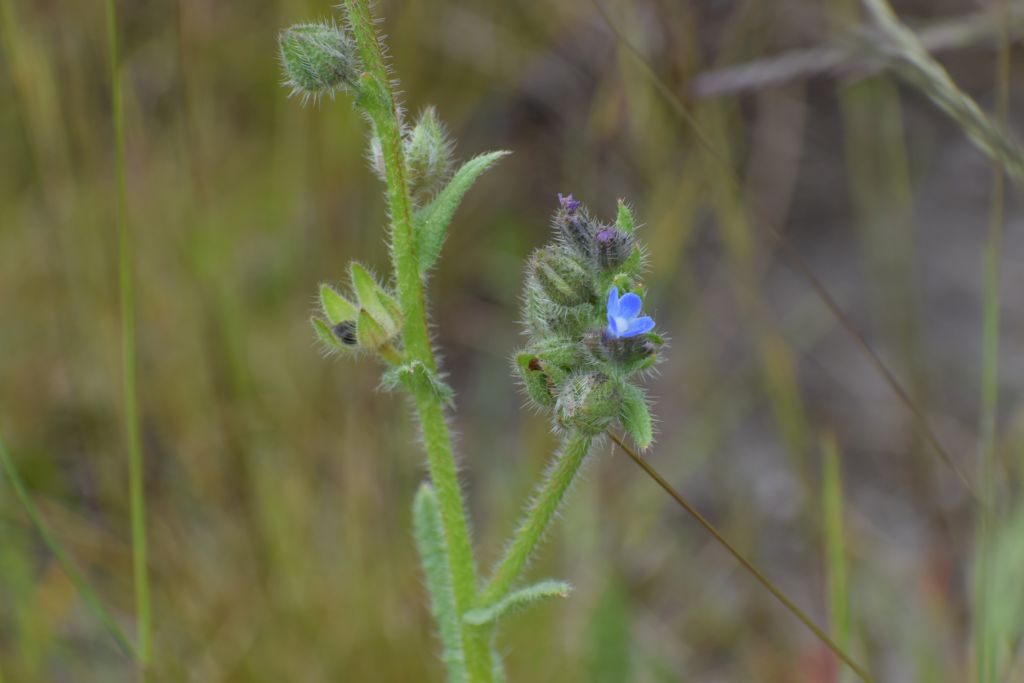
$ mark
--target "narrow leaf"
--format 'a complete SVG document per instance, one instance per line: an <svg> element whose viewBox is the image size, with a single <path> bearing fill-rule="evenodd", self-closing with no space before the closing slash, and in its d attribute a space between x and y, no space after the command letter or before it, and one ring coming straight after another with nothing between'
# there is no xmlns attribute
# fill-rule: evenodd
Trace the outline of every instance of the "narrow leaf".
<svg viewBox="0 0 1024 683"><path fill-rule="evenodd" d="M822 510L824 530L826 569L830 629L839 645L845 649L851 649L853 638L846 565L843 514L844 506L838 444L830 432L822 440L823 455L822 480ZM849 680L848 671L839 680Z"/></svg>
<svg viewBox="0 0 1024 683"><path fill-rule="evenodd" d="M358 316L358 307L337 293L333 288L326 284L322 284L320 288L320 300L322 309L324 314L332 326L345 321L355 321Z"/></svg>
<svg viewBox="0 0 1024 683"><path fill-rule="evenodd" d="M643 450L649 447L653 440L652 420L648 409L644 392L636 386L623 382L621 388L622 404L620 418L623 427L639 448Z"/></svg>
<svg viewBox="0 0 1024 683"><path fill-rule="evenodd" d="M458 618L439 508L434 490L427 484L422 484L416 494L413 506L413 526L416 543L425 577L431 604L431 611L438 626L443 649L442 658L448 672L448 683L462 683L467 679L462 644L461 624Z"/></svg>
<svg viewBox="0 0 1024 683"><path fill-rule="evenodd" d="M627 683L634 678L631 675L631 654L634 648L631 640L629 606L624 589L619 581L613 580L608 585L587 619L588 624L584 632L583 657L585 675L584 679L590 683Z"/></svg>
<svg viewBox="0 0 1024 683"><path fill-rule="evenodd" d="M468 611L463 618L468 624L480 626L494 623L511 611L524 608L540 600L553 597L566 597L571 590L571 585L564 581L550 580L545 580L532 585L512 592L490 606Z"/></svg>
<svg viewBox="0 0 1024 683"><path fill-rule="evenodd" d="M416 212L415 221L420 272L425 273L433 266L439 255L451 220L464 195L480 175L491 167L502 157L510 153L506 151L497 151L476 156L463 164L448 183L429 204Z"/></svg>

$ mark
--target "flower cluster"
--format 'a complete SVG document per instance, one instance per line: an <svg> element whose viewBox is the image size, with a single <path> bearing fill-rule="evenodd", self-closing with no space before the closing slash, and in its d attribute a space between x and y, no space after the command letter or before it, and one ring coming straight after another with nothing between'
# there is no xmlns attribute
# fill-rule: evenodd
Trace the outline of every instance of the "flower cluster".
<svg viewBox="0 0 1024 683"><path fill-rule="evenodd" d="M606 225L591 217L581 203L571 195L561 196L553 220L555 239L532 254L527 269L524 302L524 323L531 342L516 355L515 368L532 403L553 413L556 427L597 436L618 421L642 449L652 443L651 420L643 390L632 382L655 364L664 341L655 331L653 318L641 314L643 290L638 277L643 267L643 251L634 238L635 223L629 208L620 201L616 225Z"/></svg>

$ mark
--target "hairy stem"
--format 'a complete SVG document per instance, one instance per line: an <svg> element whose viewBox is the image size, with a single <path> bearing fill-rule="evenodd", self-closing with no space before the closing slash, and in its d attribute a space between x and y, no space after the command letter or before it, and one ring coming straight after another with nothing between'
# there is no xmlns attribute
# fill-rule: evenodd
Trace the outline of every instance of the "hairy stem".
<svg viewBox="0 0 1024 683"><path fill-rule="evenodd" d="M510 544L481 595L480 605L487 606L499 600L510 590L525 568L558 510L581 467L592 442L592 438L574 431L566 438L561 451L547 472L544 480L531 500Z"/></svg>
<svg viewBox="0 0 1024 683"><path fill-rule="evenodd" d="M405 317L403 339L407 360L420 362L433 371L436 366L428 332L424 287L420 274L412 218L412 206L406 174L399 113L367 0L345 0L352 33L359 51L365 73L362 80L364 104L380 139L384 162L391 223L391 250L398 300ZM415 390L414 398L427 452L430 475L436 491L442 522L457 612L460 618L475 605L477 588L476 565L470 538L468 522L457 474L451 442L441 400L429 391ZM491 654L485 634L476 629L463 628L463 641L467 671L471 681L486 683L492 680Z"/></svg>

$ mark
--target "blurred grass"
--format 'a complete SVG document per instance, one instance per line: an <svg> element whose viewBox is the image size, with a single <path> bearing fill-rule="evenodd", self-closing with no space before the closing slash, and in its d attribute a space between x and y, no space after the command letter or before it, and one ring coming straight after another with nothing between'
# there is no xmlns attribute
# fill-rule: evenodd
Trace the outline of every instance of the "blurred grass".
<svg viewBox="0 0 1024 683"><path fill-rule="evenodd" d="M821 556L815 433L831 428L843 455L847 592L864 648L879 680L968 681L972 508L950 473L926 452L910 419L798 276L777 264L751 207L765 207L907 385L961 466L973 462L982 292L978 259L989 212L985 161L931 104L882 76L863 81L820 79L732 99L698 103L703 126L729 154L743 194L727 192L698 142L588 2L471 4L417 0L380 6L409 110L433 103L458 139L461 158L492 147L516 153L466 198L431 286L437 336L459 396L460 451L484 566L493 560L553 442L542 419L521 411L506 361L519 342L515 318L523 258L545 238L555 193L572 191L609 218L620 195L636 205L652 255L651 295L658 324L674 341L654 387L661 422L655 464L822 619L830 605ZM403 400L375 392L376 370L319 358L305 322L319 281L341 279L348 258L384 265L382 192L362 160L364 125L343 101L302 109L281 90L273 45L279 27L329 14L328 3L286 0L249 4L186 0L176 3L121 3L128 214L136 235L141 438L145 459L157 681L440 681L440 668L410 533L409 503L424 471ZM0 411L17 463L49 527L126 630L134 626L127 469L121 429L114 165L105 23L96 4L1 0L0 127L0 232ZM596 670L623 677L622 651L599 644L630 638L628 681L833 681L826 655L618 456L597 458L534 572L573 582L573 598L512 619L505 640L511 681L595 680ZM42 544L7 486L0 486L0 664L5 681L125 681L133 672ZM613 19L676 93L707 65L746 61L828 39L821 7L750 0L728 4L642 2L608 8ZM1022 317L1009 296L1003 298L998 451L1020 453ZM1021 545L1017 509L1009 504L995 533L993 595L1010 598ZM994 50L982 44L943 56L956 82L989 103ZM1007 198L1004 292L1020 286L1019 201ZM940 7L916 6L917 18L951 18L974 8L951 0ZM1007 600L997 628L1020 634L1018 602ZM1018 499L1022 462L1008 457L1007 497ZM1020 674L1018 640L1004 646L1007 679ZM1019 98L1021 69L1012 69L1008 90Z"/></svg>

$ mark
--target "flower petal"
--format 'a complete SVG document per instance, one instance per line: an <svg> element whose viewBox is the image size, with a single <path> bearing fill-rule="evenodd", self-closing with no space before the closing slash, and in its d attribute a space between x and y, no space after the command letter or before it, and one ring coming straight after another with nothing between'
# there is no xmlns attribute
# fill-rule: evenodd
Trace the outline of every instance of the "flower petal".
<svg viewBox="0 0 1024 683"><path fill-rule="evenodd" d="M642 300L636 293L628 293L619 298L618 307L618 315L627 318L635 318L640 312L642 305Z"/></svg>
<svg viewBox="0 0 1024 683"><path fill-rule="evenodd" d="M643 316L632 321L624 332L618 335L624 337L630 337L645 333L654 328L655 324L654 320L648 316Z"/></svg>
<svg viewBox="0 0 1024 683"><path fill-rule="evenodd" d="M611 322L613 316L619 315L619 304L618 287L612 287L609 292L607 302L607 314L609 318L609 322Z"/></svg>

